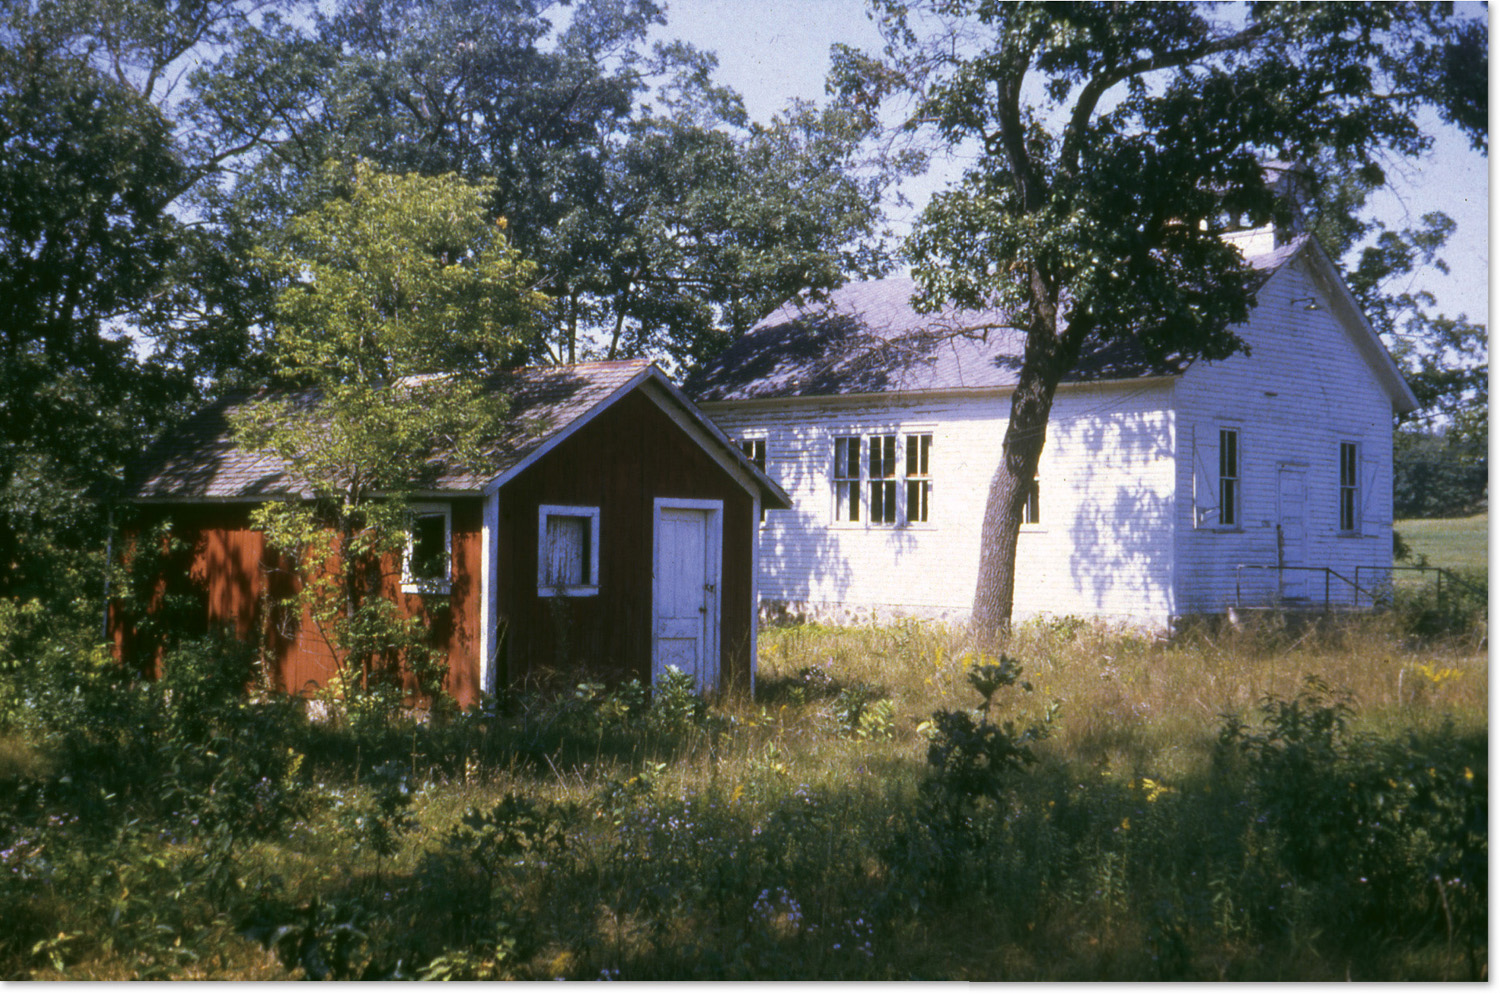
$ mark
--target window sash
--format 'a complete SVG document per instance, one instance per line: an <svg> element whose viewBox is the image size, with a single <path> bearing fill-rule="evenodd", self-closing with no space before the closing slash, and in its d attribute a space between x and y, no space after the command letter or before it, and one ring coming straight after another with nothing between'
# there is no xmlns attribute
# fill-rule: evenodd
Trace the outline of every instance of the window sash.
<svg viewBox="0 0 1500 994"><path fill-rule="evenodd" d="M1232 429L1220 429L1219 437L1219 524L1225 526L1238 525L1238 508L1240 484L1240 474L1239 431Z"/></svg>
<svg viewBox="0 0 1500 994"><path fill-rule="evenodd" d="M401 567L401 588L404 593L433 594L447 594L451 586L452 558L452 530L451 507L442 503L410 505L405 547Z"/></svg>
<svg viewBox="0 0 1500 994"><path fill-rule="evenodd" d="M911 523L925 523L929 521L931 488L932 484L929 470L932 435L928 433L918 434L907 434L906 439L906 522Z"/></svg>
<svg viewBox="0 0 1500 994"><path fill-rule="evenodd" d="M598 594L600 585L599 508L562 505L540 505L538 513L537 552L538 596L589 596Z"/></svg>
<svg viewBox="0 0 1500 994"><path fill-rule="evenodd" d="M408 572L412 579L418 581L447 580L449 571L448 537L446 516L442 514L425 514L417 517L413 523Z"/></svg>
<svg viewBox="0 0 1500 994"><path fill-rule="evenodd" d="M869 521L876 524L895 524L897 520L896 435L872 435L869 439Z"/></svg>
<svg viewBox="0 0 1500 994"><path fill-rule="evenodd" d="M741 440L740 445L743 455L762 473L766 473L766 464L767 444L765 438L747 438ZM760 509L759 518L760 522L764 523L766 519L766 509L763 504Z"/></svg>
<svg viewBox="0 0 1500 994"><path fill-rule="evenodd" d="M1026 489L1026 497L1022 509L1022 525L1035 525L1040 524L1039 497L1039 475L1030 482Z"/></svg>
<svg viewBox="0 0 1500 994"><path fill-rule="evenodd" d="M835 521L859 522L860 518L860 467L859 462L860 436L839 436L835 438L833 476L835 503Z"/></svg>
<svg viewBox="0 0 1500 994"><path fill-rule="evenodd" d="M1359 529L1358 447L1356 443L1345 442L1340 444L1339 528L1343 532L1355 532Z"/></svg>
<svg viewBox="0 0 1500 994"><path fill-rule="evenodd" d="M549 515L546 524L546 547L544 551L545 572L544 584L548 586L586 586L592 580L587 574L589 557L589 522L586 517L570 515Z"/></svg>
<svg viewBox="0 0 1500 994"><path fill-rule="evenodd" d="M899 432L834 435L831 481L834 501L833 518L834 523L858 523L864 514L866 525L897 527L930 522L932 485L931 466L932 433L923 432L903 433Z"/></svg>

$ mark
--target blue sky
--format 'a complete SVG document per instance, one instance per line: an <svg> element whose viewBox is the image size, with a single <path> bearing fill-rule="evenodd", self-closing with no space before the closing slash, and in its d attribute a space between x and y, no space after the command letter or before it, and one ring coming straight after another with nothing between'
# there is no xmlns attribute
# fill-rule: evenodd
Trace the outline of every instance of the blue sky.
<svg viewBox="0 0 1500 994"><path fill-rule="evenodd" d="M793 98L822 100L829 47L836 42L878 52L881 38L860 0L669 0L666 36L677 37L718 54L721 81L741 92L752 119L766 120ZM1392 173L1392 188L1377 201L1376 214L1390 227L1401 227L1433 209L1449 214L1459 225L1444 254L1452 272L1448 277L1432 269L1418 274L1413 283L1436 294L1440 310L1454 316L1462 311L1475 321L1488 319L1488 160L1450 128L1443 128L1433 119L1438 139L1431 153L1422 161L1401 163ZM961 170L961 163L937 163L931 176L910 185L907 192L919 209L928 195ZM910 221L910 210L892 216L898 226ZM1462 4L1479 16L1487 16L1482 4Z"/></svg>

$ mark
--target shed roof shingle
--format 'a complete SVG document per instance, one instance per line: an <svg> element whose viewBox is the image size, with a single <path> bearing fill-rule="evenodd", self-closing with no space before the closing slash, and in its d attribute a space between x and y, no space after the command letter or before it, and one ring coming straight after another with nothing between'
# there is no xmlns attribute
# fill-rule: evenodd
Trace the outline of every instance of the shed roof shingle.
<svg viewBox="0 0 1500 994"><path fill-rule="evenodd" d="M232 410L254 401L253 395L238 395L212 405L157 442L127 473L125 496L139 500L163 499L241 500L290 494L308 495L310 489L276 456L245 451L235 444L229 418ZM519 464L557 432L579 419L651 366L649 359L549 367L533 367L500 374L490 384L510 398L510 415L492 442L497 464L494 474L478 474L460 467L443 466L434 483L435 490L466 492L480 491L494 476ZM306 391L297 397L312 402L316 395Z"/></svg>

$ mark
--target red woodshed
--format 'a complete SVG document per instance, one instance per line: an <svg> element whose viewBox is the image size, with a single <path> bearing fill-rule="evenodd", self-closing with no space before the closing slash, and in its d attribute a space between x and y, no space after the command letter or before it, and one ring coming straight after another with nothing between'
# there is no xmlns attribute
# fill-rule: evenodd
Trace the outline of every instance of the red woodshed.
<svg viewBox="0 0 1500 994"><path fill-rule="evenodd" d="M754 678L757 614L755 535L761 508L788 508L787 496L647 361L528 368L497 378L493 386L509 395L512 411L493 442L499 469L484 478L458 470L445 473L413 509L422 529L414 539L442 552L416 575L410 563L390 563L386 593L403 613L423 615L448 660L447 689L466 707L496 687L579 670L609 680L654 680L669 664L694 673L703 688L750 687ZM126 551L149 524L170 517L179 552L160 558L148 612L171 602L178 623L193 628L221 627L260 645L278 687L296 694L324 684L335 671L333 647L307 618L281 618L276 603L294 589L295 577L250 523L250 509L267 498L309 493L272 457L244 452L234 445L227 414L244 396L212 406L153 449L131 475L128 494L136 510ZM117 650L130 655L142 621L117 604L110 620Z"/></svg>

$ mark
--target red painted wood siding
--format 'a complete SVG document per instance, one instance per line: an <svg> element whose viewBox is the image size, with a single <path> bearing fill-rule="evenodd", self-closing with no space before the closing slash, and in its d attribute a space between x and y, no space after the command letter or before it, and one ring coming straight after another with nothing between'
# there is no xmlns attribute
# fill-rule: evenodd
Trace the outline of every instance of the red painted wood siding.
<svg viewBox="0 0 1500 994"><path fill-rule="evenodd" d="M295 592L298 583L286 564L267 551L262 534L250 528L248 507L240 505L185 505L146 511L147 516L171 517L175 534L191 545L185 560L166 563L155 581L157 609L167 593L196 597L201 603L202 628L224 626L243 639L263 639L270 650L273 677L279 689L306 694L324 684L338 670L334 651L307 615L289 624L271 604ZM436 645L448 652L448 690L466 707L478 698L479 590L481 502L474 498L452 500L453 583L448 598L400 593L399 563L387 563L386 595L394 599L408 617L426 611ZM135 648L133 621L117 611L111 613L114 642L122 656ZM151 660L146 668L157 671L160 660Z"/></svg>
<svg viewBox="0 0 1500 994"><path fill-rule="evenodd" d="M754 525L752 497L646 396L638 392L620 400L509 483L501 492L501 519L497 543L497 590L503 640L498 665L499 680L517 683L552 673L585 672L609 679L650 679L653 500L664 497L723 501L720 686L749 687ZM287 625L268 606L296 590L294 576L266 550L262 535L250 528L247 507L226 505L178 505L144 512L172 516L177 534L193 543L189 561L166 567L157 586L200 596L207 624L232 626L240 637L265 639L279 688L307 694L337 672L334 654L308 617ZM446 609L428 612L436 643L448 651L448 689L464 707L478 701L479 685L482 502L478 497L452 500L453 585L448 599L401 594L396 564L390 564L386 592L410 614L446 604ZM537 529L540 504L571 504L600 507L600 591L595 597L543 598L537 596ZM114 613L116 644L123 655L131 649L132 620Z"/></svg>
<svg viewBox="0 0 1500 994"><path fill-rule="evenodd" d="M644 394L626 396L510 482L500 492L500 562L506 564L499 587L500 616L506 643L499 660L501 677L513 683L582 671L613 679L650 679L653 509L656 497L722 500L724 504L722 564L721 685L748 687L752 600L752 542L755 535L751 497ZM539 597L537 593L537 540L539 508L543 503L600 507L599 594L591 597Z"/></svg>

